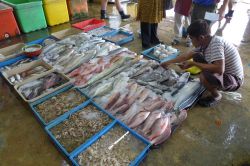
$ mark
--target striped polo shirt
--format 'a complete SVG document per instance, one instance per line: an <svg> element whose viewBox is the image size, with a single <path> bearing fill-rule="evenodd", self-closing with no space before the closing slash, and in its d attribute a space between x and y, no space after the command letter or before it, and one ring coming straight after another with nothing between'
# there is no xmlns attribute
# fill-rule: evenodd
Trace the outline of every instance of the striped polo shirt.
<svg viewBox="0 0 250 166"><path fill-rule="evenodd" d="M224 73L229 74L231 74L237 76L241 79L243 80L244 75L243 71L243 67L242 63L241 58L237 49L234 45L228 42L221 37L217 36L213 36L213 37L208 46L205 50L204 54L205 56L205 60L209 63L211 63L215 61L224 59L225 63L225 69Z"/></svg>

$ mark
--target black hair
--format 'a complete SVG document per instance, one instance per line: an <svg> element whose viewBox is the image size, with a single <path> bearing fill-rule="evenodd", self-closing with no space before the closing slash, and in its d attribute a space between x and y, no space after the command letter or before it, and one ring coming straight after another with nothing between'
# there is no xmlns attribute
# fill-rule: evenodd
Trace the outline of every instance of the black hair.
<svg viewBox="0 0 250 166"><path fill-rule="evenodd" d="M190 36L198 38L201 35L205 35L203 36L210 35L210 27L208 23L207 22L207 21L199 19L200 20L197 20L190 25L187 29L187 32Z"/></svg>

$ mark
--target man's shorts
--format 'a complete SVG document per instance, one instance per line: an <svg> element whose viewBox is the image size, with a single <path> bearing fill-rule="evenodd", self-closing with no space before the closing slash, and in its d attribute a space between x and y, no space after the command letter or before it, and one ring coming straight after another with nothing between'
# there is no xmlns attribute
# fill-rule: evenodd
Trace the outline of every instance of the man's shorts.
<svg viewBox="0 0 250 166"><path fill-rule="evenodd" d="M241 85L242 85L243 81L237 76L231 74L225 73L221 75L220 75L216 73L212 73L208 71L202 71L202 73L206 80L212 85L216 87L220 90L227 91L234 91L238 90ZM205 60L203 55L199 53L198 53L194 56L193 60L197 62L203 63L207 63Z"/></svg>

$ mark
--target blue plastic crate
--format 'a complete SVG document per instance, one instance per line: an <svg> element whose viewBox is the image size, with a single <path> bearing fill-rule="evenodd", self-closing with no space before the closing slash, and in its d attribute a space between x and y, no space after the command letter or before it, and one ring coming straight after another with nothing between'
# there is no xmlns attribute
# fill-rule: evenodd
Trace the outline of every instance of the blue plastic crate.
<svg viewBox="0 0 250 166"><path fill-rule="evenodd" d="M102 37L105 39L105 40L116 44L118 45L122 45L134 40L134 35L131 33L126 32L121 30L117 31L113 31L115 32L108 34ZM107 37L112 37L116 35L117 35L120 34L127 36L127 37L116 42L115 42L111 40L106 38Z"/></svg>
<svg viewBox="0 0 250 166"><path fill-rule="evenodd" d="M43 126L46 126L54 122L62 116L68 116L66 115L70 114L70 109L69 111L64 113L64 114L59 116L55 119L50 121L51 122L46 123L44 119L42 117L38 112L36 106L50 99L55 96L60 94L71 89L76 89L81 95L86 97L86 101L79 105L71 109L72 110L76 110L87 104L90 99L87 95L77 88L72 85L70 85L65 87L61 89L44 97L34 102L29 104L31 108L37 119L41 122Z"/></svg>
<svg viewBox="0 0 250 166"><path fill-rule="evenodd" d="M178 52L168 56L168 57L165 58L160 60L160 59L153 55L152 52L154 51L155 47L159 46L157 45L153 47L152 47L141 52L142 55L148 58L156 61L160 63L168 61L173 59L177 57L180 53L179 49Z"/></svg>
<svg viewBox="0 0 250 166"><path fill-rule="evenodd" d="M76 154L76 152L78 152L81 147L87 147L100 137L113 126L116 122L116 121L113 116L110 116L110 113L107 112L100 107L95 103L89 100L85 105L82 105L76 109L71 110L69 114L59 117L57 120L45 127L45 130L49 136L61 152L68 157L72 156L72 154ZM92 105L98 109L100 111L108 115L113 121L102 129L102 130L95 134L90 138L84 142L79 146L72 151L73 152L68 152L55 137L51 131L52 128L58 125L66 120L73 114L88 106L88 105Z"/></svg>
<svg viewBox="0 0 250 166"><path fill-rule="evenodd" d="M5 60L7 61L0 62L0 68L7 66L8 66L17 62L20 60L25 59L29 58L28 57L22 54L22 55L16 57L11 59ZM36 44L40 44L44 46L43 42L47 39L52 39L56 41L60 40L52 36L48 36L50 37L42 38L25 44L28 44L26 45ZM36 57L32 58L32 59L36 60L37 58Z"/></svg>
<svg viewBox="0 0 250 166"><path fill-rule="evenodd" d="M116 120L112 127L107 130L102 134L104 135L110 131L111 129L117 125L120 126L127 131L128 131L136 138L145 144L145 148L139 154L129 165L131 166L135 166L139 165L139 164L146 156L150 149L151 145L151 143L143 137L138 134L133 130L128 127L123 123L118 120ZM100 138L101 137L97 138L95 139L97 140L92 140L92 143L87 145L84 145L78 148L78 150L73 153L72 154L70 157L71 162L76 166L79 166L78 162L76 158L78 155L86 150Z"/></svg>
<svg viewBox="0 0 250 166"><path fill-rule="evenodd" d="M86 32L93 35L94 36L101 37L106 36L115 32L115 31L119 31L118 30L111 28L107 26L104 26L99 28ZM110 31L100 34L95 34L95 31L96 33L99 29L100 31L102 29L107 29Z"/></svg>

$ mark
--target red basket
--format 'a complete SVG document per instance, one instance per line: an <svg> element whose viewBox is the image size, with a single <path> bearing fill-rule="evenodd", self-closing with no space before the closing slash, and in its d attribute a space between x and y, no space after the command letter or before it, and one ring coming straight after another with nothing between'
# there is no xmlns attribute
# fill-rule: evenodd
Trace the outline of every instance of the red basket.
<svg viewBox="0 0 250 166"><path fill-rule="evenodd" d="M94 18L95 19L91 19L83 21L78 23L72 24L73 27L83 30L83 32L87 32L94 29L101 27L106 25L106 22L102 20L98 20Z"/></svg>

